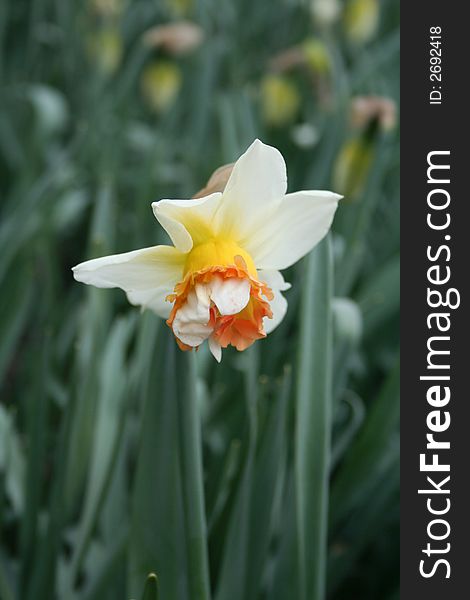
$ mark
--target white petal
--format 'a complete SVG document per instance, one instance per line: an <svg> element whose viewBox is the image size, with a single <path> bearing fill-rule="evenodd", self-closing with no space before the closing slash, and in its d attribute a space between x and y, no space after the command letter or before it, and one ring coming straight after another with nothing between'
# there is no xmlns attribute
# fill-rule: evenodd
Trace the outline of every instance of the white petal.
<svg viewBox="0 0 470 600"><path fill-rule="evenodd" d="M247 150L236 162L223 194L221 206L216 215L215 220L218 232L222 235L238 238L243 237L244 233L251 223L256 222L265 215L272 205L280 202L286 192L287 186L286 166L283 157L277 149L264 144L259 140L255 140Z"/></svg>
<svg viewBox="0 0 470 600"><path fill-rule="evenodd" d="M285 281L282 275L279 271L271 270L265 270L258 273L260 281L265 282L272 290L274 294L274 299L269 303L274 316L270 319L266 317L263 319L263 323L266 334L271 333L282 321L287 311L288 304L281 292L287 290L291 287L291 284Z"/></svg>
<svg viewBox="0 0 470 600"><path fill-rule="evenodd" d="M277 209L262 221L258 223L244 239L240 241L240 245L250 253L258 269L284 269L292 265L309 252L327 233L331 225L340 196L334 193L326 191L300 191L285 196Z"/></svg>
<svg viewBox="0 0 470 600"><path fill-rule="evenodd" d="M202 284L197 284L194 289L189 293L186 301L176 313L172 326L175 336L185 344L194 347L198 346L211 335L213 328L208 325L210 317L210 301L209 290L207 286Z"/></svg>
<svg viewBox="0 0 470 600"><path fill-rule="evenodd" d="M276 290L285 291L291 289L291 284L285 281L283 275L279 271L275 270L262 270L258 272L258 279L263 282L267 284L272 290Z"/></svg>
<svg viewBox="0 0 470 600"><path fill-rule="evenodd" d="M214 277L210 284L211 288L210 296L222 315L233 315L237 314L246 307L250 298L251 285L248 279L231 278L223 279L220 277Z"/></svg>
<svg viewBox="0 0 470 600"><path fill-rule="evenodd" d="M127 292L128 301L135 306L140 306L144 309L149 309L156 313L157 315L166 320L170 315L172 304L165 299L174 291L174 284L172 287L168 286L143 290Z"/></svg>
<svg viewBox="0 0 470 600"><path fill-rule="evenodd" d="M212 335L208 340L209 348L212 354L219 364L221 362L222 356L222 348L215 338L214 339Z"/></svg>
<svg viewBox="0 0 470 600"><path fill-rule="evenodd" d="M270 303L270 305L273 315L274 316L270 319L266 317L263 320L264 329L266 334L270 334L283 320L287 311L288 304L287 301L280 291L276 291L273 299Z"/></svg>
<svg viewBox="0 0 470 600"><path fill-rule="evenodd" d="M212 221L221 201L221 193L217 192L199 199L181 200L162 200L152 203L154 215L167 232L176 248L186 253L192 249L193 243L197 243L213 237Z"/></svg>
<svg viewBox="0 0 470 600"><path fill-rule="evenodd" d="M171 309L170 303L165 302L166 296L172 292L176 284L182 279L185 256L173 247L165 246L156 246L126 253L113 255L90 260L73 267L74 278L78 281L98 287L105 288L117 287L123 289L127 294L129 300L132 304L150 308L162 317L167 318Z"/></svg>

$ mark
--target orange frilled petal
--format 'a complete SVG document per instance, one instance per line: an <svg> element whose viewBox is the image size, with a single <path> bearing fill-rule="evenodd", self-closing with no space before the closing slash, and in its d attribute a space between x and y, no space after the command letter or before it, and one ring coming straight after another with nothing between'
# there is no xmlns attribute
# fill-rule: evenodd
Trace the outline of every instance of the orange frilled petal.
<svg viewBox="0 0 470 600"><path fill-rule="evenodd" d="M274 296L272 290L264 283L259 281L249 273L244 257L235 256L235 264L226 266L213 266L194 272L189 272L182 281L175 286L174 293L168 296L167 300L174 303L167 324L172 328L176 313L186 301L189 294L196 284L209 283L215 275L227 279L232 277L250 280L250 298L246 307L239 314L226 316L220 314L216 306L211 306L209 323L213 328L212 337L224 348L231 345L241 351L251 346L254 341L266 337L263 325L263 318L272 318L272 313L269 302ZM176 338L179 347L183 350L188 350L192 348Z"/></svg>
<svg viewBox="0 0 470 600"><path fill-rule="evenodd" d="M213 335L221 347L225 348L229 345L236 347L240 351L245 350L256 340L266 337L263 325L263 317L272 318L272 312L269 303L262 298L262 289L252 285L249 303L241 312L236 315L219 317ZM272 300L272 292L268 287L271 297Z"/></svg>

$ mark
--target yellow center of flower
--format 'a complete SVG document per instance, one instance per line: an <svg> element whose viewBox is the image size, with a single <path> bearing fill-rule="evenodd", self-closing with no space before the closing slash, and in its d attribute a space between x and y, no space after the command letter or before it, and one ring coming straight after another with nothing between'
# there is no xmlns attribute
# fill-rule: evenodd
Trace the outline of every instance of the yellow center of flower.
<svg viewBox="0 0 470 600"><path fill-rule="evenodd" d="M266 336L263 325L263 318L273 318L269 302L273 299L272 290L264 283L258 280L258 274L252 257L235 242L214 238L195 245L188 255L185 264L183 280L176 285L173 293L166 298L174 304L167 323L173 330L180 348L187 351L198 345L209 336L222 348L232 345L239 350L244 350L256 340ZM239 301L243 289L248 293L237 312L230 303ZM222 287L228 295L221 294ZM235 299L230 295L235 289Z"/></svg>
<svg viewBox="0 0 470 600"><path fill-rule="evenodd" d="M234 266L236 263L235 257L241 257L245 263L248 273L256 279L258 275L254 262L250 255L234 242L215 238L195 246L189 253L186 262L184 270L184 276L190 273L197 273L211 268L215 266L220 267Z"/></svg>

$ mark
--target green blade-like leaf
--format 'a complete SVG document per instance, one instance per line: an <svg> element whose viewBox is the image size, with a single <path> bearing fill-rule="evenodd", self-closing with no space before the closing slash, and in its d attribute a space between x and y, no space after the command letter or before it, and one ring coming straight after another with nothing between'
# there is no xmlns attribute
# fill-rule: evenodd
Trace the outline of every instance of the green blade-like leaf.
<svg viewBox="0 0 470 600"><path fill-rule="evenodd" d="M357 437L351 446L335 477L331 492L331 526L333 531L338 524L349 512L353 507L369 496L371 487L382 472L385 464L387 464L393 435L397 431L399 418L399 361L389 375L371 408Z"/></svg>
<svg viewBox="0 0 470 600"><path fill-rule="evenodd" d="M118 445L122 429L126 395L125 356L128 342L134 323L134 319L122 320L117 321L112 329L105 348L99 377L100 383L92 452L84 504L79 527L77 539L64 595L70 594L73 589L93 532L94 527L103 498L110 481L118 450Z"/></svg>
<svg viewBox="0 0 470 600"><path fill-rule="evenodd" d="M42 356L36 367L35 380L32 388L35 392L27 398L29 406L27 406L28 418L28 431L30 443L27 458L25 481L25 504L21 531L22 561L20 583L20 594L28 598L26 592L31 582L30 573L34 572L34 555L39 545L38 532L40 503L44 482L41 476L46 451L47 437L47 424L50 408L50 400L46 392L43 374L46 370L49 357L50 340L46 337L45 342L42 346ZM39 353L39 343L36 349Z"/></svg>
<svg viewBox="0 0 470 600"><path fill-rule="evenodd" d="M275 558L273 574L269 582L268 598L271 600L283 600L290 597L297 598L299 585L298 576L299 571L296 529L296 501L295 492L294 469L289 469L280 511L278 518L278 528L280 537L278 553Z"/></svg>
<svg viewBox="0 0 470 600"><path fill-rule="evenodd" d="M204 507L204 498L200 426L200 416L197 409L195 354L176 350L175 377L177 392L178 414L180 433L180 452L183 498L186 533L189 583L189 589L190 597L195 600L210 600L210 590L207 545L207 531Z"/></svg>
<svg viewBox="0 0 470 600"><path fill-rule="evenodd" d="M269 546L272 536L273 511L284 480L286 445L286 432L287 428L286 419L288 399L291 386L291 370L286 368L283 380L276 395L275 402L268 410L270 411L256 459L250 506L250 523L247 568L247 582L244 598L248 600L258 598L264 568L267 560Z"/></svg>
<svg viewBox="0 0 470 600"><path fill-rule="evenodd" d="M328 576L330 593L336 591L348 575L352 573L357 560L366 547L368 543L381 536L386 527L391 511L398 508L399 484L399 445L397 437L390 446L386 458L380 471L374 479L374 485L368 489L369 498L374 498L374 502L361 501L353 511L346 527L333 540ZM337 547L341 549L338 553Z"/></svg>
<svg viewBox="0 0 470 600"><path fill-rule="evenodd" d="M0 597L3 600L15 600L15 595L11 584L10 579L5 568L4 567L3 558L0 554Z"/></svg>
<svg viewBox="0 0 470 600"><path fill-rule="evenodd" d="M95 424L96 397L98 390L97 357L101 355L108 333L108 329L111 318L111 296L105 291L93 288L86 288L81 291L87 297L82 309L78 347L76 355L76 378L74 390L78 397L73 409L74 413L70 435L69 465L66 474L65 502L67 511L72 512L81 499L91 456L93 435ZM103 184L98 194L94 207L93 220L90 230L89 249L88 253L93 257L108 253L112 246L114 221L112 217L112 190L110 184Z"/></svg>
<svg viewBox="0 0 470 600"><path fill-rule="evenodd" d="M246 401L246 407L248 419L248 435L245 440L246 448L246 456L236 494L229 521L224 546L224 552L222 564L217 584L216 593L217 600L234 600L240 597L245 597L247 571L251 500L258 430L257 415L258 387L259 349L254 345L239 359L245 377Z"/></svg>
<svg viewBox="0 0 470 600"><path fill-rule="evenodd" d="M328 238L320 243L307 260L304 292L301 316L301 327L297 376L297 400L295 449L297 526L297 542L299 577L299 600L323 600L325 596L326 551L328 511L328 479L330 462L332 361L331 354L332 337L331 308L332 286L332 267L330 242Z"/></svg>
<svg viewBox="0 0 470 600"><path fill-rule="evenodd" d="M197 410L195 356L177 349L173 340L165 333L169 350L161 361L164 366L162 397L153 401L156 406L160 405L161 412L154 413L154 408L147 406L144 418L143 445L136 485L135 507L141 506L143 512L136 508L131 537L132 551L137 569L141 568L139 564L152 566L161 573L163 594L172 597L186 597L173 595L188 586L190 598L205 600L210 599L206 525L205 521L200 432L200 417ZM140 531L141 520L145 515L154 526L155 543L145 553L149 532ZM144 497L154 484L156 495L153 509L148 497ZM176 545L172 539L170 527L174 527L181 542ZM180 557L185 545L187 572L180 567L186 563ZM131 571L131 588L137 574ZM179 500L170 501L174 493L178 494ZM151 448L156 442L157 446L153 454ZM155 465L161 466L159 472L155 472ZM166 498L162 486L170 495ZM166 440L165 447L157 445ZM152 478L156 479L155 484L148 482ZM165 465L159 463L167 458ZM170 451L173 457L168 457Z"/></svg>
<svg viewBox="0 0 470 600"><path fill-rule="evenodd" d="M142 600L158 600L159 596L159 591L158 580L157 576L153 573L148 575L143 594L142 596Z"/></svg>
<svg viewBox="0 0 470 600"><path fill-rule="evenodd" d="M400 298L399 278L400 266L399 256L394 256L371 276L361 288L358 293L358 302L364 314L365 335L369 339L378 333L387 321L389 319L395 315L398 317Z"/></svg>
<svg viewBox="0 0 470 600"><path fill-rule="evenodd" d="M142 589L142 582L150 572L158 573L162 598L183 600L188 597L188 589L184 508L182 498L182 485L180 473L178 405L175 364L175 352L179 351L169 330L165 327L157 338L157 346L153 351L154 366L143 409L140 442L132 500L128 576L128 596L138 598ZM178 377L184 377L186 373L178 373Z"/></svg>

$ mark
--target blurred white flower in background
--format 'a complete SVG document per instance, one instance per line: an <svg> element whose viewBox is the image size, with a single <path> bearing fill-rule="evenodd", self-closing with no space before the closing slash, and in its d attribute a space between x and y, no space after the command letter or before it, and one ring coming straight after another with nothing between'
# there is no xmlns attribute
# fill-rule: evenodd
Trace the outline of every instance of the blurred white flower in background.
<svg viewBox="0 0 470 600"><path fill-rule="evenodd" d="M341 3L337 0L311 0L311 12L314 19L319 25L329 26L337 20L341 12Z"/></svg>
<svg viewBox="0 0 470 600"><path fill-rule="evenodd" d="M297 146L301 148L308 149L314 147L317 143L320 137L317 129L310 123L302 123L293 127L291 131L291 138Z"/></svg>

